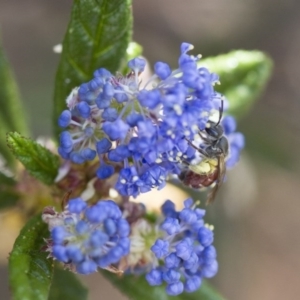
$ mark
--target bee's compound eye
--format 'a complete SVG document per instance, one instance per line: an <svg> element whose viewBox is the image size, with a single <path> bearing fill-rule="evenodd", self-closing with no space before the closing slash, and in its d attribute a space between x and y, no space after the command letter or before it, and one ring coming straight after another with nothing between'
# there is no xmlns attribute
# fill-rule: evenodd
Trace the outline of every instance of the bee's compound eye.
<svg viewBox="0 0 300 300"><path fill-rule="evenodd" d="M229 146L227 138L223 136L219 141L218 140L217 146L222 152L220 153L223 153L225 155L229 154L228 153Z"/></svg>
<svg viewBox="0 0 300 300"><path fill-rule="evenodd" d="M222 137L224 133L223 127L220 125L216 125L218 126L211 126L208 128L206 128L206 131L208 135L212 138L216 139L216 140Z"/></svg>

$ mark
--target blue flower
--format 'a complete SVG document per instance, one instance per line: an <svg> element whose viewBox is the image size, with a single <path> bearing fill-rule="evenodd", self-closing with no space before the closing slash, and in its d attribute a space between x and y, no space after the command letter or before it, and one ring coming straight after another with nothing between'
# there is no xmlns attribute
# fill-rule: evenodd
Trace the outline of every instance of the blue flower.
<svg viewBox="0 0 300 300"><path fill-rule="evenodd" d="M144 70L146 62L141 58L136 58L128 62L128 66L132 70L127 76L113 75L108 71L102 68L94 72L94 78L74 89L67 100L68 110L63 111L58 121L59 125L65 129L61 134L60 139L59 152L62 157L79 164L94 159L98 156L100 165L96 175L101 179L105 179L114 174L115 170L111 165L117 163L121 164L121 171L115 187L119 193L125 196L135 196L155 188L162 189L169 174L180 174L186 163L190 163L195 157L195 150L191 145L198 136L199 130L204 130L211 116L219 110L223 97L214 91L214 85L218 80L218 76L205 68L197 65L201 57L187 54L194 46L183 42L178 62L179 66L177 70L171 71L169 65L163 62L157 62L154 66L155 74L143 85L138 76ZM241 146L240 137L231 135L231 155L228 164L233 164L237 159ZM198 141L197 148L201 146Z"/></svg>
<svg viewBox="0 0 300 300"><path fill-rule="evenodd" d="M223 129L224 127L224 132L229 142L229 153L228 157L226 161L226 164L228 168L232 168L239 160L241 151L245 146L245 138L243 134L239 132L235 132L236 128L236 122L233 116L226 116L222 121Z"/></svg>
<svg viewBox="0 0 300 300"><path fill-rule="evenodd" d="M148 280L149 285L154 286L161 285L163 281L162 276L162 272L160 270L156 269L152 269L146 276L147 282Z"/></svg>
<svg viewBox="0 0 300 300"><path fill-rule="evenodd" d="M165 240L158 239L155 243L151 248L151 249L157 258L160 258L166 256L168 253L169 245L168 241L163 241Z"/></svg>
<svg viewBox="0 0 300 300"><path fill-rule="evenodd" d="M129 253L130 242L128 237L130 233L130 227L127 221L123 218L119 207L112 200L102 200L90 207L80 198L73 198L68 203L67 210L61 213L56 215L57 222L50 226L51 234L51 244L50 251L52 256L59 261L69 265L73 265L78 273L85 274L96 272L98 267L105 268L120 261L120 259Z"/></svg>
<svg viewBox="0 0 300 300"><path fill-rule="evenodd" d="M153 268L146 274L146 279L150 285L160 285L166 282L166 290L167 294L175 296L183 292L193 292L200 288L202 282L202 278L211 278L218 272L218 264L216 258L216 250L213 244L213 233L209 226L204 225L203 218L205 211L195 207L193 203L192 199L186 199L184 209L179 212L175 212L175 206L170 200L166 201L162 207L162 212L166 217L159 228L164 232L155 242L151 249L158 261L153 262Z"/></svg>

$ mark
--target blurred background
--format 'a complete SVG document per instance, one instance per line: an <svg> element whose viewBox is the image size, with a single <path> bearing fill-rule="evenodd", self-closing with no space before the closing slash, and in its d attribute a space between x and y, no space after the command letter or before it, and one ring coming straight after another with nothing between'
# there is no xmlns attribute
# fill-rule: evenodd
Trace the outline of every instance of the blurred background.
<svg viewBox="0 0 300 300"><path fill-rule="evenodd" d="M218 196L217 202L208 208L209 220L215 227L215 234L219 257L220 271L212 282L228 300L268 300L299 299L300 291L300 196L300 100L300 54L300 2L295 0L224 0L135 0L133 4L134 20L134 39L144 47L144 54L152 64L157 60L167 61L175 68L182 40L194 44L197 51L205 57L225 53L234 49L257 49L267 52L274 61L274 73L269 85L249 114L239 121L239 130L245 134L247 145L239 165L232 171L228 172L228 179ZM59 56L53 52L53 46L61 42L68 22L72 1L62 0L43 1L37 0L0 0L0 23L4 47L12 65L18 82L32 131L34 136L49 136L51 132L51 115L54 78ZM6 234L2 228L0 252L0 299L9 299L6 263L7 255L18 232ZM83 279L91 288L90 299L124 299L99 274Z"/></svg>

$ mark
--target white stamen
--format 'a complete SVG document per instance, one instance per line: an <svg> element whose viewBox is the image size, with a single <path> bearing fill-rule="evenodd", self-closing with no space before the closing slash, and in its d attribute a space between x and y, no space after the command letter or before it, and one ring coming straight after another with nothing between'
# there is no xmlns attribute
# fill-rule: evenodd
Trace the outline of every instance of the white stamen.
<svg viewBox="0 0 300 300"><path fill-rule="evenodd" d="M182 123L184 127L188 126L188 123L184 121Z"/></svg>
<svg viewBox="0 0 300 300"><path fill-rule="evenodd" d="M132 179L133 182L135 182L140 178L138 176L134 176Z"/></svg>
<svg viewBox="0 0 300 300"><path fill-rule="evenodd" d="M198 126L194 124L191 126L192 131L193 130L194 131L198 131Z"/></svg>
<svg viewBox="0 0 300 300"><path fill-rule="evenodd" d="M180 105L176 104L173 106L173 108L177 115L182 115L182 109Z"/></svg>

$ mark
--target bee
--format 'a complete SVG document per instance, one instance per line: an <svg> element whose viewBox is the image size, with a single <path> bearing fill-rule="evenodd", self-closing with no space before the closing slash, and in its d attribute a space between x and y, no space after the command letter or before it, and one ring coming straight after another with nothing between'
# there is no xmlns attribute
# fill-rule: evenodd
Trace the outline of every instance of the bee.
<svg viewBox="0 0 300 300"><path fill-rule="evenodd" d="M202 160L196 165L188 164L188 169L183 171L179 176L179 179L186 185L193 188L197 188L197 189L214 185L208 196L207 201L208 204L213 202L217 192L223 182L226 171L225 157L227 157L229 149L229 144L227 139L224 135L224 131L222 125L220 124L223 113L223 100L219 111L219 118L218 122L208 121L208 124L205 129L198 132L204 143L204 148L197 148L191 141L187 140L191 147L192 147L198 151L202 158Z"/></svg>

